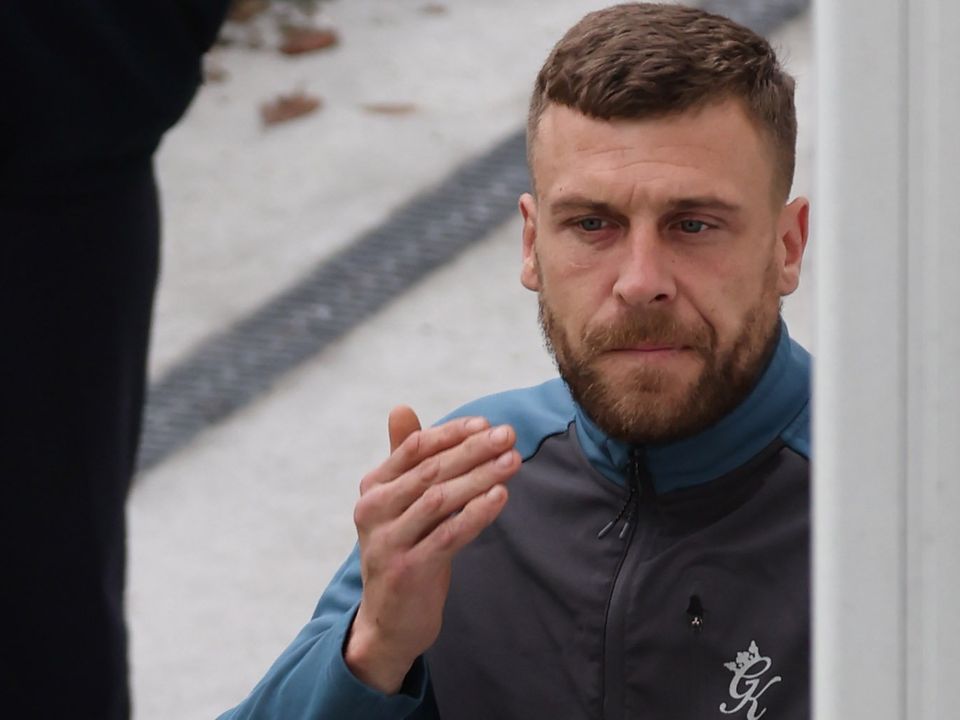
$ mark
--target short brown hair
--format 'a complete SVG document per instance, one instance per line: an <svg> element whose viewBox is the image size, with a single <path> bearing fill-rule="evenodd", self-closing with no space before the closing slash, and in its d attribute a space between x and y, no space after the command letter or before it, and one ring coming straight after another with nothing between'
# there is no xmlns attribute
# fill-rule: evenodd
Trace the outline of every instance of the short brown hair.
<svg viewBox="0 0 960 720"><path fill-rule="evenodd" d="M650 3L628 3L590 13L568 31L551 52L537 77L529 109L527 132L527 156L533 174L532 149L541 115L550 103L566 106L592 117L605 120L647 118L670 115L729 98L742 99L751 116L768 135L776 156L775 192L786 200L792 184L795 163L796 121L793 78L783 71L771 46L763 37L727 18L690 7Z"/></svg>

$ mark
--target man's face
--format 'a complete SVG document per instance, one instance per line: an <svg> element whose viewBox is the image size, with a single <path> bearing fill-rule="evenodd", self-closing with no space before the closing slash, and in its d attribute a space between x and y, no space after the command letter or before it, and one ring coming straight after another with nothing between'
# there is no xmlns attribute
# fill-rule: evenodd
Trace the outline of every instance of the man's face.
<svg viewBox="0 0 960 720"><path fill-rule="evenodd" d="M808 202L800 198L785 207L773 198L774 152L738 101L726 100L689 112L656 119L603 121L587 117L570 108L550 104L542 115L533 147L533 168L538 196L524 195L519 203L524 220L522 282L539 293L543 330L561 373L580 405L608 433L633 443L662 443L695 434L728 413L753 386L777 334L780 298L796 289L807 234Z"/></svg>

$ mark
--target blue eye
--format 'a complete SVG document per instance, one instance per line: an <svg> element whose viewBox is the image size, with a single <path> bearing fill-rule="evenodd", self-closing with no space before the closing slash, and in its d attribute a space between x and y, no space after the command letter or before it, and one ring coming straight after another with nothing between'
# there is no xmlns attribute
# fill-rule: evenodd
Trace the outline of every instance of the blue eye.
<svg viewBox="0 0 960 720"><path fill-rule="evenodd" d="M694 219L686 219L679 222L679 227L682 232L690 234L699 234L710 227L702 221Z"/></svg>
<svg viewBox="0 0 960 720"><path fill-rule="evenodd" d="M583 230L589 232L595 232L604 229L606 225L605 221L599 218L593 217L589 217L577 221L577 225Z"/></svg>

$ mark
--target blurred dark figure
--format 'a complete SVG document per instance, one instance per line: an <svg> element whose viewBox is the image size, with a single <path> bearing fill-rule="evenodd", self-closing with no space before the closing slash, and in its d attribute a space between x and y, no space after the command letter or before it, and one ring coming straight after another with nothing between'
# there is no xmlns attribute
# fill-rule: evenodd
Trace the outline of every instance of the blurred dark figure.
<svg viewBox="0 0 960 720"><path fill-rule="evenodd" d="M159 216L152 156L163 134L183 113L201 80L201 57L214 40L228 0L6 0L0 4L0 376L0 538L3 564L0 579L0 695L4 717L112 720L130 716L123 603L125 547L125 501L134 467L143 406L148 337L158 262Z"/></svg>

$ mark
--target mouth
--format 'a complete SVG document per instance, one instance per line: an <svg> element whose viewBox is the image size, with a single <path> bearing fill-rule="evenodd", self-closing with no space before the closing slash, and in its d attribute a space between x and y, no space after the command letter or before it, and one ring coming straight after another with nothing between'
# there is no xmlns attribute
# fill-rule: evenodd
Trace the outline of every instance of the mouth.
<svg viewBox="0 0 960 720"><path fill-rule="evenodd" d="M636 343L631 343L616 347L610 348L609 352L648 353L664 353L679 352L685 349L685 346L671 343L651 342L640 342Z"/></svg>
<svg viewBox="0 0 960 720"><path fill-rule="evenodd" d="M683 348L675 345L663 344L651 344L643 343L615 348L614 351L629 352L663 352L678 351Z"/></svg>
<svg viewBox="0 0 960 720"><path fill-rule="evenodd" d="M686 348L682 346L663 344L633 344L625 346L612 348L603 353L607 356L638 360L655 361L667 361L680 355Z"/></svg>

